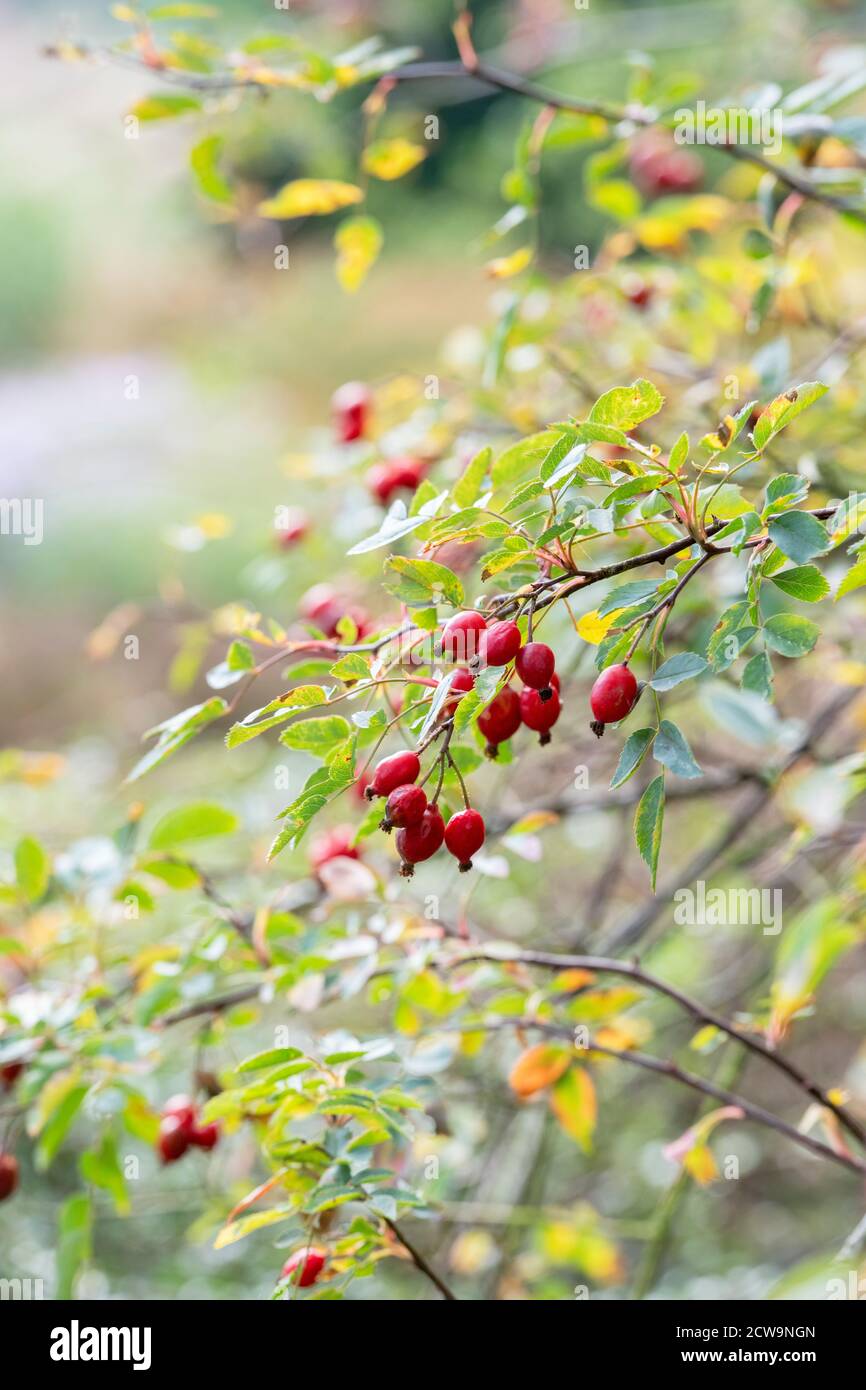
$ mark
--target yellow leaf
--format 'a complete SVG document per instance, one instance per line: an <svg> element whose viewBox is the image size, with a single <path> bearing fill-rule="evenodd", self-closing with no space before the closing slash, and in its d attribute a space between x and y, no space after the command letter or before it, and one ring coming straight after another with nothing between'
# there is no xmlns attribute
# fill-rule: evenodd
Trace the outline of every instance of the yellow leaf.
<svg viewBox="0 0 866 1390"><path fill-rule="evenodd" d="M131 6L124 4L116 4L111 7L111 13L114 18L122 22L136 23L139 17Z"/></svg>
<svg viewBox="0 0 866 1390"><path fill-rule="evenodd" d="M424 148L401 137L376 141L368 146L363 153L362 164L365 171L382 181L392 181L402 177L420 164L427 157Z"/></svg>
<svg viewBox="0 0 866 1390"><path fill-rule="evenodd" d="M293 1213L293 1208L282 1207L255 1213L238 1221L230 1221L220 1230L215 1239L213 1248L218 1251L242 1239L249 1234L266 1226L287 1220Z"/></svg>
<svg viewBox="0 0 866 1390"><path fill-rule="evenodd" d="M271 198L260 203L257 210L260 216L283 219L313 215L325 215L363 200L362 190L354 185L334 180L299 179L287 183Z"/></svg>
<svg viewBox="0 0 866 1390"><path fill-rule="evenodd" d="M524 1099L549 1086L558 1080L569 1067L571 1059L569 1051L558 1044L543 1043L532 1046L519 1056L509 1075L509 1084L516 1095Z"/></svg>
<svg viewBox="0 0 866 1390"><path fill-rule="evenodd" d="M573 993L593 983L596 977L592 972L584 969L575 968L566 970L557 975L550 986L553 993Z"/></svg>
<svg viewBox="0 0 866 1390"><path fill-rule="evenodd" d="M702 1186L714 1181L718 1176L718 1169L712 1153L708 1146L704 1144L700 1144L693 1147L684 1157L683 1164L686 1171Z"/></svg>
<svg viewBox="0 0 866 1390"><path fill-rule="evenodd" d="M342 222L335 233L334 242L337 253L336 272L338 281L345 292L354 293L363 282L379 255L383 242L382 230L378 222L369 217L355 216Z"/></svg>
<svg viewBox="0 0 866 1390"><path fill-rule="evenodd" d="M533 258L532 248L524 246L519 248L508 256L497 258L487 264L486 271L492 278L499 279L511 278L525 269L531 262Z"/></svg>
<svg viewBox="0 0 866 1390"><path fill-rule="evenodd" d="M207 539L220 539L231 533L233 523L228 516L218 513L207 513L198 517L194 523Z"/></svg>
<svg viewBox="0 0 866 1390"><path fill-rule="evenodd" d="M593 645L599 645L609 630L615 623L622 609L617 609L601 617L596 609L583 615L577 623L577 633L584 640Z"/></svg>
<svg viewBox="0 0 866 1390"><path fill-rule="evenodd" d="M590 1149L597 1118L597 1100L594 1085L588 1071L582 1067L574 1067L561 1077L554 1087L550 1097L550 1105L561 1126L587 1153Z"/></svg>

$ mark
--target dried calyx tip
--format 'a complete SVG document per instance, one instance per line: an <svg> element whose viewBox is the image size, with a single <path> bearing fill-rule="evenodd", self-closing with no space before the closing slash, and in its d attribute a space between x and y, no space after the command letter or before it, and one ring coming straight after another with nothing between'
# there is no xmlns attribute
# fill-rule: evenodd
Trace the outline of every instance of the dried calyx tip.
<svg viewBox="0 0 866 1390"><path fill-rule="evenodd" d="M465 873L471 870L473 866L471 860L459 863L459 870L461 873Z"/></svg>
<svg viewBox="0 0 866 1390"><path fill-rule="evenodd" d="M605 725L602 721L594 720L590 723L590 730L599 738L603 737Z"/></svg>
<svg viewBox="0 0 866 1390"><path fill-rule="evenodd" d="M390 834L393 828L393 823L385 816L379 823L379 828L386 833Z"/></svg>
<svg viewBox="0 0 866 1390"><path fill-rule="evenodd" d="M544 702L549 701L553 695L553 690L550 686L539 691L540 699Z"/></svg>
<svg viewBox="0 0 866 1390"><path fill-rule="evenodd" d="M400 873L405 878L411 878L414 874L414 865L405 861L401 864Z"/></svg>

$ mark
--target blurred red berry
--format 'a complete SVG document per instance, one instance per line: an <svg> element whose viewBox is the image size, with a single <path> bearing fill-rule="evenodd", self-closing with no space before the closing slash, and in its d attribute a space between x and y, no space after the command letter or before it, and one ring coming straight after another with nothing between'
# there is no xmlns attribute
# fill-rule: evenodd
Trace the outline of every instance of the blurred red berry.
<svg viewBox="0 0 866 1390"><path fill-rule="evenodd" d="M342 443L350 443L363 437L366 431L370 412L371 396L368 388L361 382L347 382L334 392L331 403L336 437Z"/></svg>
<svg viewBox="0 0 866 1390"><path fill-rule="evenodd" d="M187 1128L181 1120L171 1115L166 1115L160 1123L157 1144L157 1150L164 1164L175 1162L183 1156L190 1144L190 1135Z"/></svg>
<svg viewBox="0 0 866 1390"><path fill-rule="evenodd" d="M310 847L309 860L312 868L316 871L332 860L340 857L359 859L360 855L358 847L352 844L355 832L352 826L344 825L325 832L314 839Z"/></svg>
<svg viewBox="0 0 866 1390"><path fill-rule="evenodd" d="M520 700L518 694L509 686L505 686L479 716L477 722L479 730L487 742L486 752L489 757L496 758L498 750L498 745L506 741L516 733L521 724Z"/></svg>
<svg viewBox="0 0 866 1390"><path fill-rule="evenodd" d="M316 1247L306 1247L293 1253L282 1267L281 1278L291 1278L293 1284L303 1287L308 1287L317 1281L326 1261L326 1251Z"/></svg>
<svg viewBox="0 0 866 1390"><path fill-rule="evenodd" d="M17 1159L12 1154L0 1153L0 1201L5 1200L11 1196L17 1188L19 1180L19 1167Z"/></svg>
<svg viewBox="0 0 866 1390"><path fill-rule="evenodd" d="M218 1142L220 1135L219 1126L215 1121L207 1124L193 1127L190 1136L190 1142L194 1145L208 1151L212 1150Z"/></svg>

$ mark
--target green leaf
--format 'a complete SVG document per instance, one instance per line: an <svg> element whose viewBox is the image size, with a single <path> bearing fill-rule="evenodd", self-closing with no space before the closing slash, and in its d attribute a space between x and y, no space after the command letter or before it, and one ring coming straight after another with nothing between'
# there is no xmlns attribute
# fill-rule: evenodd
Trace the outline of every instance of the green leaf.
<svg viewBox="0 0 866 1390"><path fill-rule="evenodd" d="M835 596L835 601L866 584L866 552L859 555L840 583Z"/></svg>
<svg viewBox="0 0 866 1390"><path fill-rule="evenodd" d="M309 709L327 702L327 692L319 685L306 685L297 687L256 710L252 711L239 723L232 726L226 737L226 747L231 749L284 722L300 709Z"/></svg>
<svg viewBox="0 0 866 1390"><path fill-rule="evenodd" d="M656 761L667 767L677 776L692 779L704 775L696 762L686 739L676 724L667 720L662 720L653 747L653 756Z"/></svg>
<svg viewBox="0 0 866 1390"><path fill-rule="evenodd" d="M802 602L818 602L830 592L830 586L825 576L815 566L805 565L785 570L771 576L771 581L784 592Z"/></svg>
<svg viewBox="0 0 866 1390"><path fill-rule="evenodd" d="M798 505L807 497L810 485L808 480L797 474L782 474L772 479L767 486L765 496L764 519L781 511L789 510Z"/></svg>
<svg viewBox="0 0 866 1390"><path fill-rule="evenodd" d="M76 1280L82 1268L90 1258L91 1248L92 1215L90 1199L85 1194L77 1194L67 1199L60 1210L58 1225L58 1239L56 1253L56 1281L55 1298L66 1301L73 1299Z"/></svg>
<svg viewBox="0 0 866 1390"><path fill-rule="evenodd" d="M234 813L215 803L199 802L182 806L164 816L152 830L148 843L149 850L162 851L188 842L234 832L238 828L239 820Z"/></svg>
<svg viewBox="0 0 866 1390"><path fill-rule="evenodd" d="M342 658L329 668L328 675L345 682L370 679L371 667L369 658L360 653L349 653Z"/></svg>
<svg viewBox="0 0 866 1390"><path fill-rule="evenodd" d="M72 1124L90 1088L86 1084L78 1083L72 1077L66 1079L56 1090L48 1104L47 1116L41 1126L35 1156L36 1168L42 1172L49 1167Z"/></svg>
<svg viewBox="0 0 866 1390"><path fill-rule="evenodd" d="M717 673L727 669L739 655L746 642L740 631L747 631L750 637L754 635L754 628L743 629L749 610L749 603L745 600L741 600L731 606L722 613L708 640L706 651L711 668Z"/></svg>
<svg viewBox="0 0 866 1390"><path fill-rule="evenodd" d="M828 387L820 382L806 382L786 393L777 397L765 409L760 416L753 432L752 438L757 449L762 449L788 424L827 392Z"/></svg>
<svg viewBox="0 0 866 1390"><path fill-rule="evenodd" d="M230 645L225 662L231 671L249 671L255 667L255 658L251 649L246 643L235 640Z"/></svg>
<svg viewBox="0 0 866 1390"><path fill-rule="evenodd" d="M46 853L38 841L31 837L24 837L16 846L14 857L17 884L23 894L32 903L43 896L48 883L49 873L49 863Z"/></svg>
<svg viewBox="0 0 866 1390"><path fill-rule="evenodd" d="M149 122L166 119L170 119L201 110L201 101L185 95L160 93L143 98L132 107L129 114L135 117L142 122Z"/></svg>
<svg viewBox="0 0 866 1390"><path fill-rule="evenodd" d="M110 1132L106 1132L103 1136L99 1149L83 1153L79 1160L79 1169L84 1179L110 1193L118 1215L126 1215L131 1208L123 1172L118 1153L116 1141Z"/></svg>
<svg viewBox="0 0 866 1390"><path fill-rule="evenodd" d="M613 426L626 432L658 412L664 404L664 398L652 383L640 378L627 387L614 388L602 395L593 406L589 416L590 422Z"/></svg>
<svg viewBox="0 0 866 1390"><path fill-rule="evenodd" d="M765 653L758 653L749 660L743 671L741 681L741 689L755 693L770 702L773 698L773 670L769 656Z"/></svg>
<svg viewBox="0 0 866 1390"><path fill-rule="evenodd" d="M235 1069L240 1073L244 1073L261 1070L299 1059L304 1055L300 1049L291 1047L269 1049L256 1053L245 1059Z"/></svg>
<svg viewBox="0 0 866 1390"><path fill-rule="evenodd" d="M597 611L601 618L616 610L627 608L633 604L639 603L657 592L662 581L658 579L633 581L620 586L609 593L600 605Z"/></svg>
<svg viewBox="0 0 866 1390"><path fill-rule="evenodd" d="M291 748L308 752L314 756L322 758L338 744L351 736L351 727L346 719L338 715L319 718L310 718L300 721L284 731L280 736L280 742Z"/></svg>
<svg viewBox="0 0 866 1390"><path fill-rule="evenodd" d="M670 452L668 463L669 470L673 472L678 472L687 461L690 446L688 433L682 433L674 445Z"/></svg>
<svg viewBox="0 0 866 1390"><path fill-rule="evenodd" d="M802 616L790 614L778 614L768 619L764 627L765 638L769 646L782 655L788 657L799 657L806 654L814 648L821 631L814 622Z"/></svg>
<svg viewBox="0 0 866 1390"><path fill-rule="evenodd" d="M694 652L685 652L672 656L659 667L649 682L650 687L658 692L664 692L687 680L698 676L708 669L708 664L705 658Z"/></svg>
<svg viewBox="0 0 866 1390"><path fill-rule="evenodd" d="M622 749L616 770L610 784L611 789L615 789L623 785L639 767L643 761L655 735L655 730L645 727L630 734Z"/></svg>
<svg viewBox="0 0 866 1390"><path fill-rule="evenodd" d="M435 516L448 497L448 493L444 491L423 503L417 513L408 514L404 502L398 500L393 503L377 532L354 545L346 553L351 556L365 553L387 546L413 532Z"/></svg>
<svg viewBox="0 0 866 1390"><path fill-rule="evenodd" d="M560 438L560 431L548 430L528 437L516 443L502 453L493 464L492 477L495 488L511 487L526 473L532 470L537 471L543 461Z"/></svg>
<svg viewBox="0 0 866 1390"><path fill-rule="evenodd" d="M652 890L655 890L663 824L665 791L664 786L664 774L656 777L648 786L641 797L636 810L634 829L637 847L642 857L650 869Z"/></svg>
<svg viewBox="0 0 866 1390"><path fill-rule="evenodd" d="M168 720L148 731L146 738L158 736L157 742L139 761L126 778L126 782L132 782L176 752L210 723L219 718L226 712L227 702L221 697L214 697L205 702L182 711Z"/></svg>
<svg viewBox="0 0 866 1390"><path fill-rule="evenodd" d="M829 539L826 529L818 519L806 512L792 510L778 515L769 521L768 530L770 537L779 550L798 565L803 565L815 556L826 552L829 548Z"/></svg>
<svg viewBox="0 0 866 1390"><path fill-rule="evenodd" d="M464 600L463 586L457 576L447 567L432 561L413 559L401 556L393 556L386 562L384 588L409 606L425 607L444 602L460 608Z"/></svg>
<svg viewBox="0 0 866 1390"><path fill-rule="evenodd" d="M213 134L206 137L196 144L190 152L190 166L199 191L210 200L230 207L234 202L234 192L223 176L219 168L219 160L224 144L223 137Z"/></svg>
<svg viewBox="0 0 866 1390"><path fill-rule="evenodd" d="M475 455L453 487L451 495L454 502L460 509L466 509L474 505L481 494L492 459L492 450L490 446L485 446Z"/></svg>

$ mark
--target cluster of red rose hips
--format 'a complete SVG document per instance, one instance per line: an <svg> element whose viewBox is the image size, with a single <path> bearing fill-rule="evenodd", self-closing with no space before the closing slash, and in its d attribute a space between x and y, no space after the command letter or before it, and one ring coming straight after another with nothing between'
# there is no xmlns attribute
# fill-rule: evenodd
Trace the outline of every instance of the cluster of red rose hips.
<svg viewBox="0 0 866 1390"><path fill-rule="evenodd" d="M385 812L381 826L387 833L397 828L396 845L401 858L401 873L408 877L412 875L415 864L430 859L443 844L458 861L462 873L472 867L472 856L479 851L485 840L485 823L481 814L469 806L451 816L446 825L435 799L429 802L422 785L416 784L422 767L416 752L405 750L385 757L377 765L364 794L369 801L379 796L386 797Z"/></svg>
<svg viewBox="0 0 866 1390"><path fill-rule="evenodd" d="M383 506L387 506L401 492L414 493L427 471L429 461L412 455L400 455L373 464L367 471L365 481L370 492ZM352 443L366 437L372 408L372 397L368 388L361 382L349 382L337 389L332 398L332 411L336 438L340 444Z"/></svg>
<svg viewBox="0 0 866 1390"><path fill-rule="evenodd" d="M197 1108L194 1102L187 1095L176 1095L168 1100L163 1108L156 1145L157 1151L164 1164L175 1162L183 1156L191 1145L209 1151L215 1147L219 1139L219 1126L214 1122L199 1126Z"/></svg>

